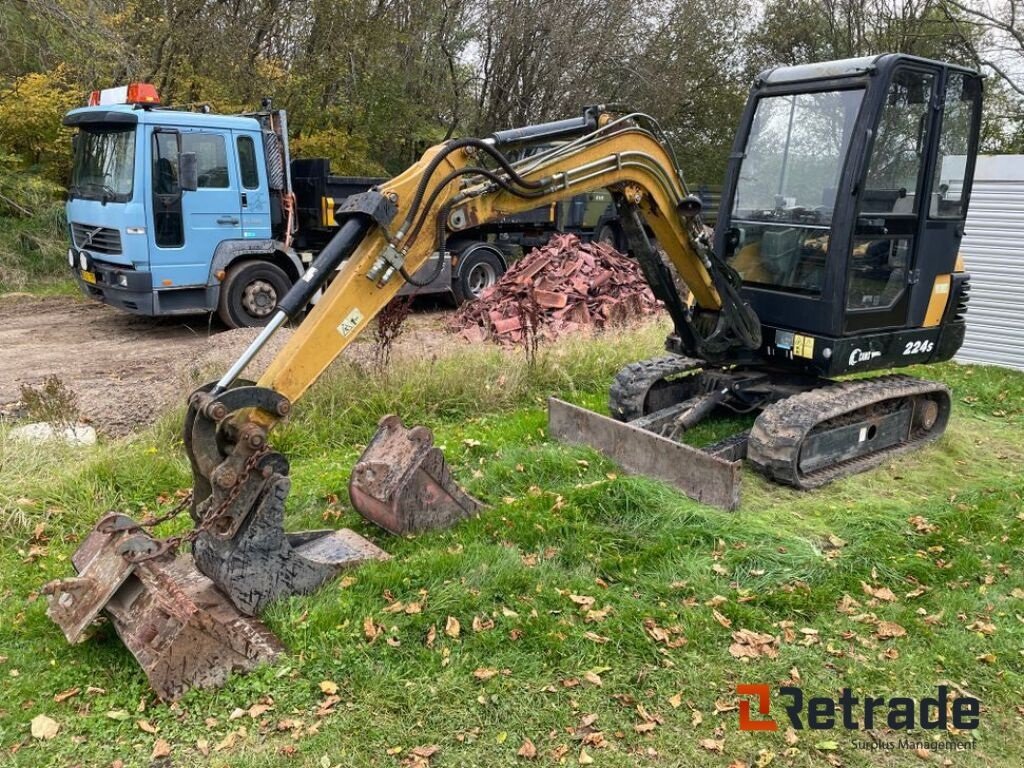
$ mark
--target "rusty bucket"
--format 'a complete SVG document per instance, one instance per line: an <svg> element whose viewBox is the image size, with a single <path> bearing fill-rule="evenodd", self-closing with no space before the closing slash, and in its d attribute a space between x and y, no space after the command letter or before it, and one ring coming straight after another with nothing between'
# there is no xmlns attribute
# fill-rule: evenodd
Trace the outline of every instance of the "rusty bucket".
<svg viewBox="0 0 1024 768"><path fill-rule="evenodd" d="M466 493L454 480L440 449L434 445L432 432L424 426L406 428L398 416L390 415L381 419L377 432L353 469L349 484L350 499L355 509L366 519L394 534L402 535L446 528L477 513L482 504Z"/></svg>

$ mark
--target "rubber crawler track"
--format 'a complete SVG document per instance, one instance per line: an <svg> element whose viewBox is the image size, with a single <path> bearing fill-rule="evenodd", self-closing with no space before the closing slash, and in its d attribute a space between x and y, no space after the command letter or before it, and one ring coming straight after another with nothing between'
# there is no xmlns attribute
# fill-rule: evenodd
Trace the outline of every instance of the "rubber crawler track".
<svg viewBox="0 0 1024 768"><path fill-rule="evenodd" d="M753 467L775 481L804 489L816 488L838 478L856 474L877 466L892 456L916 449L942 435L948 421L951 403L950 392L943 384L897 375L887 376L833 384L792 396L766 407L756 420L750 434L747 457ZM823 423L881 403L905 398L936 400L939 406L938 415L932 428L912 427L910 438L870 454L830 464L806 475L799 468L800 453L805 439L815 428Z"/></svg>
<svg viewBox="0 0 1024 768"><path fill-rule="evenodd" d="M648 394L653 386L665 378L703 368L706 364L703 360L675 355L669 355L641 361L627 365L618 372L610 388L609 403L610 414L617 420L628 422L646 415L645 407Z"/></svg>

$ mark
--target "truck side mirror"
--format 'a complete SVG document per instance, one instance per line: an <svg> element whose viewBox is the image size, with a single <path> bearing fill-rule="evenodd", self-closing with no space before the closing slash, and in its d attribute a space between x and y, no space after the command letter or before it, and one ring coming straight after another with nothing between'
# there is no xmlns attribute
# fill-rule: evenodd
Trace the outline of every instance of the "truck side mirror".
<svg viewBox="0 0 1024 768"><path fill-rule="evenodd" d="M197 154L190 152L179 154L178 161L178 174L179 186L182 191L195 191L198 187L198 177Z"/></svg>

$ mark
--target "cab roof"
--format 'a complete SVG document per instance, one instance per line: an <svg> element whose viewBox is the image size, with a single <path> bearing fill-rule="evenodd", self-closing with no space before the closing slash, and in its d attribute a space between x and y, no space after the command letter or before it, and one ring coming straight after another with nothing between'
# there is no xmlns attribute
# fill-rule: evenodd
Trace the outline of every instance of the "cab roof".
<svg viewBox="0 0 1024 768"><path fill-rule="evenodd" d="M114 125L126 127L129 125L142 124L187 128L210 128L242 130L260 130L259 122L255 118L239 116L230 116L154 107L145 108L134 105L107 105L77 108L67 113L62 121L65 126L74 127L101 125Z"/></svg>
<svg viewBox="0 0 1024 768"><path fill-rule="evenodd" d="M960 65L923 58L906 54L888 54L883 54L768 69L760 73L758 80L767 85L858 76L885 67L890 67L902 62L913 63L921 63L971 73L977 75L978 71Z"/></svg>

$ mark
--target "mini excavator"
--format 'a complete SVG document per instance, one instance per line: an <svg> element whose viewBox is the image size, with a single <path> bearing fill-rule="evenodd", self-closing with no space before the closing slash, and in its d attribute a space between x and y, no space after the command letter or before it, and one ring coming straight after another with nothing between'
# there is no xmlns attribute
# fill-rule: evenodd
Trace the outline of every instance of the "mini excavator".
<svg viewBox="0 0 1024 768"><path fill-rule="evenodd" d="M444 253L448 238L470 227L601 187L612 191L633 256L673 322L665 356L628 365L614 378L608 417L553 399L549 402L549 432L559 440L592 445L627 469L665 479L693 498L728 510L738 506L741 459L774 481L807 490L866 469L939 438L950 416L951 396L942 384L891 374L836 381L837 376L950 360L963 341L969 280L959 256L978 141L983 81L975 70L904 55L886 55L766 70L754 85L733 146L713 237L702 223L700 200L688 193L669 143L650 116L597 105L578 117L434 145L406 172L337 206L339 229L252 344L223 377L191 395L184 434L193 472L191 564L123 514L104 517L73 558L80 576L49 585L51 615L74 641L104 608L162 696L172 699L188 686L219 683L229 669L243 669L281 650L254 617L277 597L312 591L344 567L385 554L353 531L284 532L283 515L289 484L287 459L269 447L269 432L334 360L435 253ZM394 415L385 419L352 473L349 492L355 509L391 532L408 533L444 525L474 513L478 504L455 484L427 428L406 429ZM758 414L750 430L701 449L681 443L682 434L716 411ZM324 292L256 384L240 378L272 334L303 312L320 289Z"/></svg>

